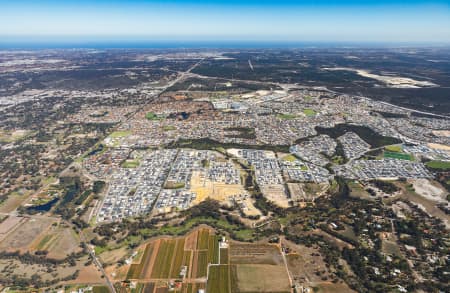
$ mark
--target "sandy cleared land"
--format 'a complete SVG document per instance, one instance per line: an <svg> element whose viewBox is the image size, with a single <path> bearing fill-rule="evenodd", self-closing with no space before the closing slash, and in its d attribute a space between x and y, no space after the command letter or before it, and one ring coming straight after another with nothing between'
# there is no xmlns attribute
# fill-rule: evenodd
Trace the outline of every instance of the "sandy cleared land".
<svg viewBox="0 0 450 293"><path fill-rule="evenodd" d="M396 88L411 88L430 87L438 86L430 81L421 81L410 78L404 77L385 75L378 75L370 72L366 70L352 68L340 67L335 68L323 68L326 70L334 71L338 70L345 71L352 71L363 77L374 79L382 82L391 87Z"/></svg>
<svg viewBox="0 0 450 293"><path fill-rule="evenodd" d="M229 184L219 183L213 182L205 178L203 172L199 171L195 171L192 173L191 184L191 191L196 193L197 197L193 202L193 204L197 204L203 201L208 198L214 199L220 201L228 201L232 195L237 195L242 194L246 193L246 192L243 186L239 184Z"/></svg>
<svg viewBox="0 0 450 293"><path fill-rule="evenodd" d="M244 203L246 208L241 210L247 216L253 216L262 215L261 211L254 206L254 203L250 196L246 198L243 202Z"/></svg>
<svg viewBox="0 0 450 293"><path fill-rule="evenodd" d="M446 151L450 153L450 146L446 145L433 143L429 143L428 146L431 148L435 149L442 150Z"/></svg>
<svg viewBox="0 0 450 293"><path fill-rule="evenodd" d="M284 190L284 186L280 184L275 184L271 185L265 185L265 186L261 188L261 190L263 194L268 200L273 202L279 206L284 208L288 208L289 206L289 200Z"/></svg>
<svg viewBox="0 0 450 293"><path fill-rule="evenodd" d="M448 137L450 137L450 131L448 130L433 130L432 133L437 136Z"/></svg>
<svg viewBox="0 0 450 293"><path fill-rule="evenodd" d="M93 265L89 265L91 266L84 266L80 269L79 274L77 279L65 282L65 284L106 284L105 280L102 276L101 272Z"/></svg>
<svg viewBox="0 0 450 293"><path fill-rule="evenodd" d="M411 192L402 186L402 193L400 197L408 200L414 203L425 212L429 215L441 219L446 227L450 230L450 216L443 211L437 207L436 202L429 199L420 195L416 192Z"/></svg>
<svg viewBox="0 0 450 293"><path fill-rule="evenodd" d="M0 130L0 141L7 142L13 142L18 140L24 137L31 132L27 130L3 131L4 130Z"/></svg>
<svg viewBox="0 0 450 293"><path fill-rule="evenodd" d="M446 192L441 187L437 186L437 183L434 183L427 179L417 179L412 182L415 190L418 194L430 200L438 202L446 202Z"/></svg>

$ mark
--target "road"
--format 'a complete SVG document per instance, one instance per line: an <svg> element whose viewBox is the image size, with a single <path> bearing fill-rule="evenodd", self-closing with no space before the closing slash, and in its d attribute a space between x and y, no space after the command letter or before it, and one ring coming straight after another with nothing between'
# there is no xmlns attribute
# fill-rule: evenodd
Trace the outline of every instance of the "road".
<svg viewBox="0 0 450 293"><path fill-rule="evenodd" d="M98 259L96 255L94 250L89 248L90 246L86 239L81 231L77 233L79 234L80 240L80 241L85 244L93 261L93 262L101 272L104 277L107 284L110 290L110 292L115 293L116 293L114 286L106 273L101 263Z"/></svg>

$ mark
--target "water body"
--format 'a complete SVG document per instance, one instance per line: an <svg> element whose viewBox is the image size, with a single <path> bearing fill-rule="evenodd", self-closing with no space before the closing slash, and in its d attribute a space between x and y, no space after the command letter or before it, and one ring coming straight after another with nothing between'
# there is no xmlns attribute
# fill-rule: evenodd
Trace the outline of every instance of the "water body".
<svg viewBox="0 0 450 293"><path fill-rule="evenodd" d="M50 210L59 199L60 198L55 198L50 201L44 204L30 207L27 208L28 211L35 212L46 212L50 211Z"/></svg>

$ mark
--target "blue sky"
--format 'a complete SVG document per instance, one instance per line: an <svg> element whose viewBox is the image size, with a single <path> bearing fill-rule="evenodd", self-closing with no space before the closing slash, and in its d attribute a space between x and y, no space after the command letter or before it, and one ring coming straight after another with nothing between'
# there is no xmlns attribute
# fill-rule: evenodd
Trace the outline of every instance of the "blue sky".
<svg viewBox="0 0 450 293"><path fill-rule="evenodd" d="M114 0L42 1L0 0L0 35L3 40L12 39L94 39L101 38L118 40L123 39L149 40L153 39L168 40L215 40L284 41L371 42L433 42L450 43L450 1L398 1L378 0L380 1L328 0L285 1L259 0L200 1L186 0L152 1L138 0L124 1Z"/></svg>

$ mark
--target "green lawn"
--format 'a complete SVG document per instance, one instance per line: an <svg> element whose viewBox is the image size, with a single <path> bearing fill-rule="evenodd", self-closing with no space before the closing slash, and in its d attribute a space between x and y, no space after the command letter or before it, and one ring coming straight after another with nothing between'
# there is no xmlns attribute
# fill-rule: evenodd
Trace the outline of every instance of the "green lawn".
<svg viewBox="0 0 450 293"><path fill-rule="evenodd" d="M168 126L164 126L163 129L165 131L171 131L176 130L176 127L171 125L166 125Z"/></svg>
<svg viewBox="0 0 450 293"><path fill-rule="evenodd" d="M116 131L112 132L109 136L112 138L116 138L125 137L129 135L131 135L131 131Z"/></svg>
<svg viewBox="0 0 450 293"><path fill-rule="evenodd" d="M92 293L106 293L110 292L108 287L104 286L94 286L92 291L94 292Z"/></svg>
<svg viewBox="0 0 450 293"><path fill-rule="evenodd" d="M140 163L139 160L127 160L122 163L121 167L126 168L134 168L138 167Z"/></svg>
<svg viewBox="0 0 450 293"><path fill-rule="evenodd" d="M450 170L450 162L448 161L430 161L426 163L426 166L432 169L443 170Z"/></svg>
<svg viewBox="0 0 450 293"><path fill-rule="evenodd" d="M391 146L386 146L385 149L390 152L402 152L402 148L401 145L389 145Z"/></svg>
<svg viewBox="0 0 450 293"><path fill-rule="evenodd" d="M297 116L293 114L278 114L277 117L281 119L286 120L295 119Z"/></svg>
<svg viewBox="0 0 450 293"><path fill-rule="evenodd" d="M297 160L297 159L294 155L290 154L291 155L287 155L282 158L284 160L289 162L293 162Z"/></svg>
<svg viewBox="0 0 450 293"><path fill-rule="evenodd" d="M159 117L158 116L158 115L152 112L148 112L147 114L146 112L145 118L149 120L160 120L163 118Z"/></svg>
<svg viewBox="0 0 450 293"><path fill-rule="evenodd" d="M391 158L404 160L408 160L413 161L414 159L410 154L394 152L386 151L384 153L384 158Z"/></svg>
<svg viewBox="0 0 450 293"><path fill-rule="evenodd" d="M316 111L312 109L307 108L303 110L303 112L306 116L311 117L311 116L315 116L317 113Z"/></svg>

